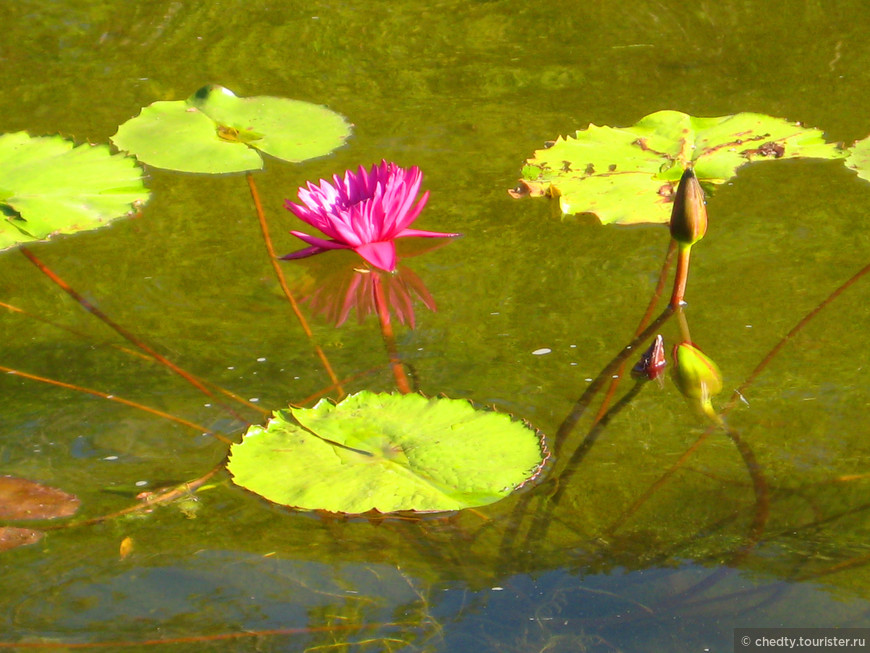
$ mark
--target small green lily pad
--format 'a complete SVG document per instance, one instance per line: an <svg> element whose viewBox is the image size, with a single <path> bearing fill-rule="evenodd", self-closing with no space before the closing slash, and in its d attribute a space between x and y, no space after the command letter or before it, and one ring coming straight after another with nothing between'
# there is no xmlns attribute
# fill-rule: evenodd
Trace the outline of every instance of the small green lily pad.
<svg viewBox="0 0 870 653"><path fill-rule="evenodd" d="M59 137L32 137L24 131L0 135L0 251L24 243L46 239L56 234L65 234L99 228L116 219L130 214L147 201L149 195L142 178L142 171L133 158L110 152L108 146L84 144L76 146L72 141Z"/></svg>
<svg viewBox="0 0 870 653"><path fill-rule="evenodd" d="M384 513L400 511L449 511L490 504L506 496L539 475L548 455L542 435L505 414L475 409L469 401L361 391L336 404L323 399L312 409L293 408L277 412L265 427L251 426L240 444L232 445L228 467L235 483L278 504L304 509L358 514L374 510Z"/></svg>
<svg viewBox="0 0 870 653"><path fill-rule="evenodd" d="M699 181L709 184L720 184L733 177L740 166L757 161L804 157L831 159L845 157L844 151L835 144L827 143L821 131L762 114L745 113L709 118L699 118L675 111L660 111L649 115L630 128L599 127L594 124L572 136L557 139L549 148L536 151L523 168L520 186L510 194L558 197L562 214L593 213L604 224L665 223L669 220L674 191L684 168L692 166Z"/></svg>
<svg viewBox="0 0 870 653"><path fill-rule="evenodd" d="M134 155L149 166L179 171L216 174L256 170L263 167L262 152L289 162L298 162L325 155L344 144L351 132L351 126L344 117L322 106L297 100L265 96L241 98L222 86L210 85L202 88L186 101L158 101L142 109L139 115L122 124L112 139L116 146Z"/></svg>

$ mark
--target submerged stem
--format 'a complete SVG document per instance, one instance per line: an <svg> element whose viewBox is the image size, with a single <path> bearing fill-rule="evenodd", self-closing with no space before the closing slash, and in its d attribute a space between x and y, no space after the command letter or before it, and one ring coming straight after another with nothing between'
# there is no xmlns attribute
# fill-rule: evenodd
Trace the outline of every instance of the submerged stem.
<svg viewBox="0 0 870 653"><path fill-rule="evenodd" d="M403 394L411 393L411 387L399 357L392 328L389 310L384 293L379 273L373 270L373 286L376 305L383 338L389 356L390 362L399 391Z"/></svg>
<svg viewBox="0 0 870 653"><path fill-rule="evenodd" d="M258 218L265 246L274 271L282 290L303 330L308 338L332 383L341 398L346 394L321 347L314 340L313 333L304 317L294 296L288 285L275 253L269 232L267 222L252 173L248 172L246 176Z"/></svg>
<svg viewBox="0 0 870 653"><path fill-rule="evenodd" d="M156 351L106 315L103 311L82 296L27 248L22 246L18 249L27 259L72 298L78 302L81 307L96 317L122 337L195 387L210 398L214 399L215 395L203 382ZM220 407L238 419L246 423L251 423L230 407L219 403Z"/></svg>
<svg viewBox="0 0 870 653"><path fill-rule="evenodd" d="M206 433L227 444L231 444L232 440L203 426L154 408L142 404L100 391L53 379L32 374L0 365L0 372L43 383L88 394L144 411L193 429L201 433Z"/></svg>
<svg viewBox="0 0 870 653"><path fill-rule="evenodd" d="M667 307L661 314L616 355L601 371L575 403L572 410L559 426L555 438L555 451L557 455L560 453L566 439L584 413L595 395L607 381L617 375L621 367L627 359L635 353L637 347L645 342L660 329L663 324L675 313L671 307Z"/></svg>
<svg viewBox="0 0 870 653"><path fill-rule="evenodd" d="M653 315L655 308L661 297L673 257L677 247L677 242L671 239L666 255L661 268L655 289L646 310L632 336L636 337L643 333ZM623 376L626 361L622 362L610 384L595 417L591 428L595 427L598 422L608 411L610 404Z"/></svg>

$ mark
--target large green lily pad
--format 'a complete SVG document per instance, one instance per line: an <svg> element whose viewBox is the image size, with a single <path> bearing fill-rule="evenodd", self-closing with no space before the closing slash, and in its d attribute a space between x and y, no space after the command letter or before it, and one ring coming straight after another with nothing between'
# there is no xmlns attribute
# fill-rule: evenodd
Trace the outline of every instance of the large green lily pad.
<svg viewBox="0 0 870 653"><path fill-rule="evenodd" d="M277 412L265 427L250 427L240 444L233 445L228 466L235 483L276 503L302 509L348 513L412 511L446 511L490 504L503 498L539 474L548 455L541 434L504 414L474 408L468 401L362 391L336 404L324 399L311 409L294 408Z"/></svg>
<svg viewBox="0 0 870 653"><path fill-rule="evenodd" d="M199 90L186 101L158 101L142 109L139 115L122 124L112 139L116 146L134 155L148 165L172 170L202 173L227 173L254 170L264 167L260 152L291 162L298 162L325 155L344 144L351 132L351 126L344 117L322 106L292 99L264 96L241 98L220 85L209 85Z"/></svg>
<svg viewBox="0 0 870 653"><path fill-rule="evenodd" d="M102 227L117 218L128 215L148 200L149 195L142 178L142 171L133 158L111 153L108 146L84 144L76 146L72 141L59 137L32 137L24 131L0 135L0 246L0 251L23 243L42 240L57 234L65 234Z"/></svg>
<svg viewBox="0 0 870 653"><path fill-rule="evenodd" d="M684 169L692 165L700 182L718 185L733 177L740 166L757 161L804 157L828 159L843 158L846 153L835 144L825 142L823 132L781 119L755 113L744 113L700 119L677 111L666 110L650 114L630 128L599 127L591 124L574 136L560 137L548 148L536 151L523 168L520 185L511 195L558 196L562 214L593 213L604 224L665 223L669 220L674 191Z"/></svg>
<svg viewBox="0 0 870 653"><path fill-rule="evenodd" d="M850 168L854 169L860 178L870 181L870 136L856 142L850 149L846 161L846 165Z"/></svg>

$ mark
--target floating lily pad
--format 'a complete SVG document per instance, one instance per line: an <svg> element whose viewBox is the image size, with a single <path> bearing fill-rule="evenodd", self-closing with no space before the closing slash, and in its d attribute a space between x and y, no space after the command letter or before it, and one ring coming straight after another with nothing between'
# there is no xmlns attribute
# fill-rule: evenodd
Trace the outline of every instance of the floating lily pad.
<svg viewBox="0 0 870 653"><path fill-rule="evenodd" d="M0 518L17 520L48 519L70 516L75 513L79 505L79 500L76 496L55 488L49 487L30 480L9 476L0 476Z"/></svg>
<svg viewBox="0 0 870 653"><path fill-rule="evenodd" d="M241 98L222 86L210 85L201 89L185 101L158 101L142 109L139 115L122 124L112 139L117 147L133 154L143 162L154 167L197 173L225 173L255 170L263 167L261 152L291 162L298 162L325 155L344 144L351 132L351 126L344 117L322 106L292 99L264 96Z"/></svg>
<svg viewBox="0 0 870 653"><path fill-rule="evenodd" d="M591 126L571 136L557 139L549 148L537 151L527 161L519 187L510 193L514 196L558 196L562 214L593 213L604 224L665 223L669 220L674 191L684 169L691 165L700 181L709 184L720 184L733 177L740 166L756 161L804 157L828 159L843 158L846 153L835 144L827 143L821 131L762 114L746 113L701 119L675 111L659 111L645 117L631 128L619 128Z"/></svg>
<svg viewBox="0 0 870 653"><path fill-rule="evenodd" d="M504 414L474 408L468 401L425 397L415 394L379 394L362 391L336 404L323 399L313 408L278 411L265 427L255 426L249 429L241 443L232 446L228 468L235 483L276 503L302 509L350 513L412 511L448 511L489 504L503 498L539 474L548 455L541 434Z"/></svg>
<svg viewBox="0 0 870 653"><path fill-rule="evenodd" d="M869 137L856 142L849 151L846 161L846 165L856 171L858 176L866 180L870 181L870 135Z"/></svg>
<svg viewBox="0 0 870 653"><path fill-rule="evenodd" d="M117 218L128 215L148 199L149 193L142 180L142 171L133 158L110 152L108 146L84 144L76 146L72 141L59 137L32 137L24 131L0 135L0 250L24 243L45 239L56 234L65 234L102 227Z"/></svg>

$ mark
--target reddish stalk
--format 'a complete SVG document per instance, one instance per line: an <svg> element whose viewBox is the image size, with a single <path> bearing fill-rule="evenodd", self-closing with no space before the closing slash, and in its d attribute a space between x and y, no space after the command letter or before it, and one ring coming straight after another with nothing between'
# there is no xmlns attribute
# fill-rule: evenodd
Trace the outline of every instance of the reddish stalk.
<svg viewBox="0 0 870 653"><path fill-rule="evenodd" d="M373 271L373 286L375 298L382 334L398 389L403 394L411 393L411 387L399 357L392 328L389 310L379 274Z"/></svg>
<svg viewBox="0 0 870 653"><path fill-rule="evenodd" d="M185 482L175 486L146 494L139 502L117 511L108 514L67 523L42 527L42 531L57 531L96 524L126 515L142 512L150 512L156 505L165 504L195 492L220 470L225 469L223 460L204 475L194 480Z"/></svg>
<svg viewBox="0 0 870 653"><path fill-rule="evenodd" d="M287 299L303 330L308 338L330 379L333 386L338 390L340 398L346 394L321 347L314 340L313 333L303 315L296 300L291 291L276 256L269 232L268 226L253 176L249 171L246 176L258 218L266 249L274 271L284 294Z"/></svg>
<svg viewBox="0 0 870 653"><path fill-rule="evenodd" d="M868 264L833 291L830 295L807 314L771 349L765 357L734 392L723 409L722 414L726 414L732 410L742 398L743 392L757 377L788 342L812 319L845 291L864 276L870 272L870 264Z"/></svg>
<svg viewBox="0 0 870 653"><path fill-rule="evenodd" d="M635 338L642 333L652 318L656 306L662 294L676 246L676 242L671 238L669 247L659 275L655 289L646 310L633 334ZM623 361L607 389L605 396L593 420L592 429L602 419L609 409L612 400L623 376L627 361Z"/></svg>
<svg viewBox="0 0 870 653"><path fill-rule="evenodd" d="M205 384L193 375L172 362L139 339L126 329L107 316L103 311L82 296L28 249L22 246L18 249L24 256L59 287L71 297L78 302L80 306L100 320L129 342L169 369L209 397L214 398L214 393L207 388ZM222 404L218 404L226 411L242 421L250 423L231 408Z"/></svg>
<svg viewBox="0 0 870 653"><path fill-rule="evenodd" d="M38 321L64 331L84 340L92 340L89 335L63 325L41 317L19 307L0 301L0 307ZM263 414L267 414L269 411L229 390L207 382L201 379L197 379L202 383L207 385L216 391ZM153 357L147 354L113 342L101 342L100 344L111 347L128 355L149 361L154 361Z"/></svg>
<svg viewBox="0 0 870 653"><path fill-rule="evenodd" d="M12 375L88 394L131 407L174 422L195 430L199 433L205 433L227 444L232 444L232 440L203 426L137 402L96 390L57 380L32 374L0 365L0 371Z"/></svg>
<svg viewBox="0 0 870 653"><path fill-rule="evenodd" d="M22 308L0 301L0 307L4 308L11 312L19 314L42 323L64 331L79 338L91 340L90 336L67 326L52 321L30 312ZM118 343L101 341L100 344L120 350L126 354L140 358L144 360L154 360L151 356L124 346Z"/></svg>
<svg viewBox="0 0 870 653"><path fill-rule="evenodd" d="M14 313L20 314L66 332L84 340L91 340L91 337L87 334L57 323L34 314L19 307L5 302L0 302L0 308L4 308ZM215 391L265 415L270 412L230 390L217 386L201 379L196 379L201 383L206 384ZM100 344L122 352L128 355L148 361L154 361L153 357L115 342L106 342L100 341Z"/></svg>
<svg viewBox="0 0 870 653"><path fill-rule="evenodd" d="M724 417L732 411L738 404L743 396L743 392L749 387L780 351L807 323L851 286L870 271L870 264L868 264L842 284L797 323L768 353L764 358L733 393L729 400L719 413L720 417ZM669 469L642 494L610 527L606 532L611 534L617 530L678 471L718 427L711 424ZM758 490L757 481L754 477L753 482Z"/></svg>
<svg viewBox="0 0 870 653"><path fill-rule="evenodd" d="M684 298L687 282L691 249L691 245L680 243L678 246L678 257L673 290L670 302L670 306L675 309L684 303Z"/></svg>
<svg viewBox="0 0 870 653"><path fill-rule="evenodd" d="M323 388L299 401L293 403L294 406L305 406L310 404L340 387L336 385L331 385ZM382 365L358 372L339 381L343 385L348 383L378 372L382 369Z"/></svg>
<svg viewBox="0 0 870 653"><path fill-rule="evenodd" d="M594 397L604 385L608 379L611 379L624 364L628 358L634 355L638 347L651 338L675 312L668 306L664 311L614 357L588 386L581 396L575 403L570 413L562 422L558 428L555 437L555 454L560 454L566 439L589 405Z"/></svg>

